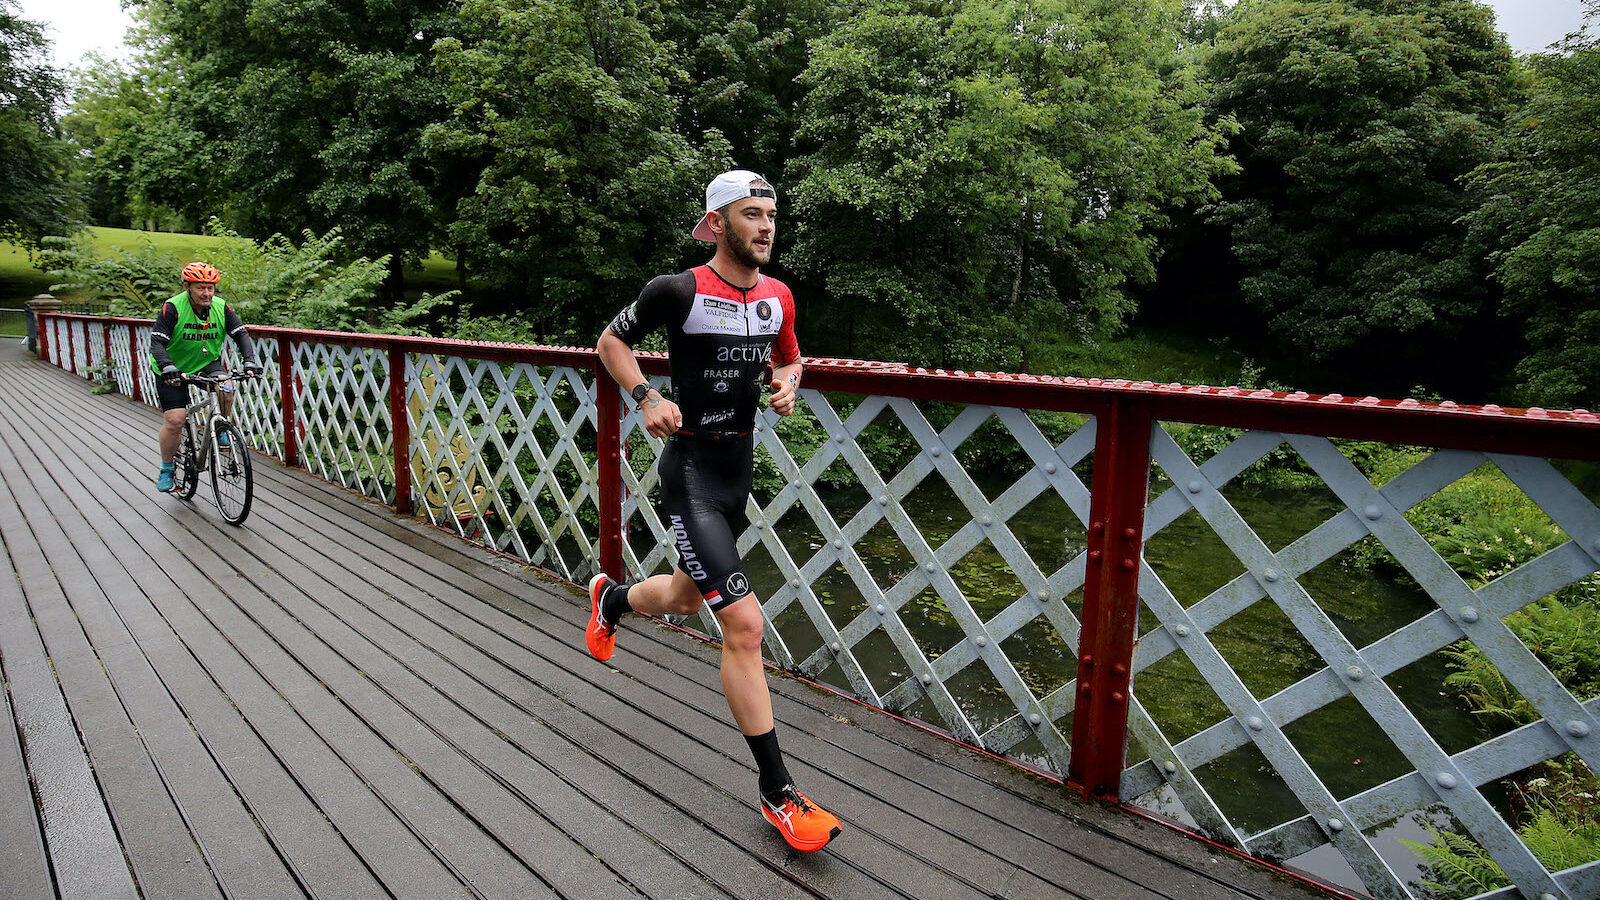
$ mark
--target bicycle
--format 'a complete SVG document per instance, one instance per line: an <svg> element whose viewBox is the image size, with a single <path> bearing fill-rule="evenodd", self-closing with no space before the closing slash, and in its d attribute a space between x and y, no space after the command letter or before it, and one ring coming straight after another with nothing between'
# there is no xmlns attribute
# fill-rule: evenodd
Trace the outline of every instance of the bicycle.
<svg viewBox="0 0 1600 900"><path fill-rule="evenodd" d="M253 497L253 477L249 450L239 429L220 414L217 398L218 386L230 378L239 381L260 377L255 374L232 375L221 378L195 374L181 376L183 383L198 386L205 395L200 401L187 406L181 445L174 461L174 493L186 500L191 499L197 490L201 472L210 471L215 502L224 520L233 525L240 525L248 515Z"/></svg>

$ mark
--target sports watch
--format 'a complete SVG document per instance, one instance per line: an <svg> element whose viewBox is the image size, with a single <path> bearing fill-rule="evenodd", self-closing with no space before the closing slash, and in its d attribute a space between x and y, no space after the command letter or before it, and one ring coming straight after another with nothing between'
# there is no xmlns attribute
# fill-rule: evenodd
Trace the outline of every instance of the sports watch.
<svg viewBox="0 0 1600 900"><path fill-rule="evenodd" d="M642 403L647 396L650 390L650 386L648 382L641 382L633 387L630 394L635 403Z"/></svg>

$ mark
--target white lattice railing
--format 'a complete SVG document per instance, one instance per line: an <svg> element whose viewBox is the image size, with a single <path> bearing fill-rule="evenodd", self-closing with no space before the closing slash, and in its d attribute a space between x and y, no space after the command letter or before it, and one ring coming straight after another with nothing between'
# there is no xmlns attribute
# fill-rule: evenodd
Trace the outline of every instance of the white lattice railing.
<svg viewBox="0 0 1600 900"><path fill-rule="evenodd" d="M1577 695L1505 620L1600 571L1600 509L1548 460L1600 460L1600 419L1584 411L1554 412L1112 381L931 371L879 363L808 359L803 400L816 425L795 435L768 410L756 435L771 488L747 503L749 526L738 538L769 623L768 648L780 666L845 687L872 704L934 720L965 741L1049 764L1090 795L1156 805L1220 841L1266 858L1301 860L1332 847L1349 867L1345 882L1386 898L1420 894L1387 827L1424 814L1472 839L1504 870L1524 897L1600 897L1600 861L1583 860L1551 872L1516 834L1493 793L1500 780L1557 757L1600 767L1600 698ZM646 435L591 351L254 328L269 377L244 388L236 416L257 449L579 583L598 570L638 577L675 564L670 534L651 506L661 442ZM1405 514L1487 465L1541 509L1565 540L1481 586L1471 585ZM1439 695L1439 653L1470 644L1527 703L1536 721L1487 738L1444 737L1422 697ZM50 315L41 329L46 357L79 373L108 349L123 392L149 400L155 393L143 349L148 323ZM1413 606L1389 604L1376 630L1333 613L1323 575L1331 562L1356 551L1381 555L1415 587ZM1296 535L1252 527L1236 488L1251 468L1290 462L1322 493ZM1381 743L1384 762L1362 781L1329 770L1328 733L1355 719L1367 724L1336 741ZM1258 759L1261 783L1277 793L1270 822L1221 798L1239 758ZM1193 597L1163 562L1169 546L1200 547L1227 575ZM1387 478L1362 471L1341 438L1418 447L1412 466ZM1187 423L1230 428L1218 450L1190 456L1171 435ZM1187 678L1199 696L1178 714L1165 690ZM664 385L666 361L648 355L644 371ZM1269 623L1277 646L1252 636Z"/></svg>

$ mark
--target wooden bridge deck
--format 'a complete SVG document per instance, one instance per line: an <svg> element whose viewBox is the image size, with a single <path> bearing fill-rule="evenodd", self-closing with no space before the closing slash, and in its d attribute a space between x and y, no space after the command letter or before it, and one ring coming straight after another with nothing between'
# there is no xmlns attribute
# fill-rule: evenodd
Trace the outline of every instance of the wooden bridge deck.
<svg viewBox="0 0 1600 900"><path fill-rule="evenodd" d="M156 412L121 398L92 396L81 380L21 354L9 339L0 355L0 638L0 897L329 897L798 898L1236 898L1322 895L1123 812L1073 802L1062 788L790 678L772 678L781 734L798 782L845 820L846 833L818 855L792 853L756 810L753 767L720 693L716 649L685 634L640 620L627 625L609 666L586 655L581 632L588 605L580 592L259 456L256 505L243 529L221 523L204 484L192 504L154 493Z"/></svg>

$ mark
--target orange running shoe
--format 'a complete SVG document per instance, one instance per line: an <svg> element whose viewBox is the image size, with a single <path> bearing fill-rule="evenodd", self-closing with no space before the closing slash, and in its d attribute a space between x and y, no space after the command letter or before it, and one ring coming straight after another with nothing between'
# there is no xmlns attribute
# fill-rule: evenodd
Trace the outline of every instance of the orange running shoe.
<svg viewBox="0 0 1600 900"><path fill-rule="evenodd" d="M763 796L762 810L766 818L777 828L788 843L796 849L805 852L814 852L821 849L842 832L842 827L836 817L817 806L791 784L784 788L779 802L775 805Z"/></svg>
<svg viewBox="0 0 1600 900"><path fill-rule="evenodd" d="M604 621L601 614L601 600L608 589L617 583L603 573L593 577L589 583L589 592L591 596L591 612L586 631L586 642L589 652L597 659L603 661L608 660L613 655L615 640L615 626Z"/></svg>

